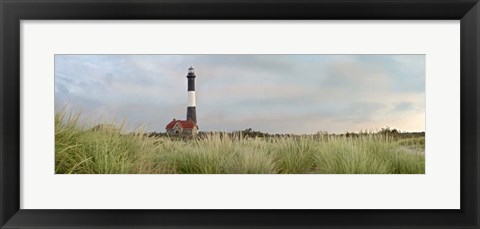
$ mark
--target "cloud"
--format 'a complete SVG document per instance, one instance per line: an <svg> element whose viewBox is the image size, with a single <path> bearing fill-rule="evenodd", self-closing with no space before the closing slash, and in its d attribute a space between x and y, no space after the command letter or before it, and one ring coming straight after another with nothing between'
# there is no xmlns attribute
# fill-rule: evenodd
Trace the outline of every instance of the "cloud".
<svg viewBox="0 0 480 229"><path fill-rule="evenodd" d="M361 123L365 122L370 121L384 109L387 107L385 104L374 102L354 102L348 104L343 111L336 115L341 117L334 121L350 121L353 123Z"/></svg>
<svg viewBox="0 0 480 229"><path fill-rule="evenodd" d="M398 102L400 103L395 103L394 106L394 111L401 112L406 111L410 111L415 109L415 107L414 103L410 102Z"/></svg>

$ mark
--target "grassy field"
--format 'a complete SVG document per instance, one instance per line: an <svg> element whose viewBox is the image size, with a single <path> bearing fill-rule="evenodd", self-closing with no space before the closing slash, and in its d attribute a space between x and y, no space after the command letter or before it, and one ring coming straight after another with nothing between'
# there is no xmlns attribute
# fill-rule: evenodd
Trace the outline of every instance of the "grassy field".
<svg viewBox="0 0 480 229"><path fill-rule="evenodd" d="M55 114L55 170L57 174L206 174L396 174L425 174L424 136L403 138L394 137L378 134L365 134L353 137L334 135L316 135L269 137L247 137L240 134L232 135L219 133L205 134L189 140L167 137L149 137L144 134L124 134L114 129L101 128L94 131L79 119L79 115L60 110Z"/></svg>

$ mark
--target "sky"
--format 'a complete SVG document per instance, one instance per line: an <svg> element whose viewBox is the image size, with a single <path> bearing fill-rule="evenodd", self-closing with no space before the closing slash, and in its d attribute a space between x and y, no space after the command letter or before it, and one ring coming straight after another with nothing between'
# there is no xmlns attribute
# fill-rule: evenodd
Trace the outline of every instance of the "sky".
<svg viewBox="0 0 480 229"><path fill-rule="evenodd" d="M82 118L92 123L125 122L127 130L132 131L139 128L149 131L164 132L166 125L173 119L186 119L187 102L187 71L189 66L194 66L196 75L196 106L199 131L228 131L250 129L271 133L311 134L320 131L335 133L366 131L375 131L388 126L403 131L425 131L425 55L55 55L55 109L66 107L72 112L80 112Z"/></svg>

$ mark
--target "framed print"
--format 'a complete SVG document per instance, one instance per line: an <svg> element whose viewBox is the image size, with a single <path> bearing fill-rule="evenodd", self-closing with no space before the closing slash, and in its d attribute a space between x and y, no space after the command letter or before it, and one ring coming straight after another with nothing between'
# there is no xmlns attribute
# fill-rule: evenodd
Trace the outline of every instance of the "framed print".
<svg viewBox="0 0 480 229"><path fill-rule="evenodd" d="M357 228L478 228L478 221L478 127L479 6L477 1L279 1L85 1L19 1L1 0L1 152L1 228L57 227L149 227L170 228L203 227L248 228L262 227Z"/></svg>

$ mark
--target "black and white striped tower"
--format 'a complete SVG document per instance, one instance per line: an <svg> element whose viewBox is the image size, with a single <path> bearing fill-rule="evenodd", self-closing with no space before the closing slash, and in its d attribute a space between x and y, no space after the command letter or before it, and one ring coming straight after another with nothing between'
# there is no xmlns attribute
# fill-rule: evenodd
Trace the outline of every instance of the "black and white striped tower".
<svg viewBox="0 0 480 229"><path fill-rule="evenodd" d="M197 123L196 114L195 93L195 80L196 76L194 70L194 69L191 65L188 69L187 79L188 85L188 97L187 116L187 120L191 120L196 123Z"/></svg>

